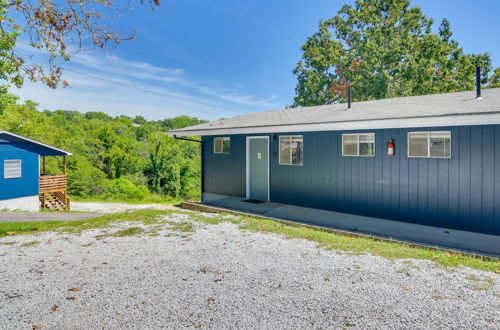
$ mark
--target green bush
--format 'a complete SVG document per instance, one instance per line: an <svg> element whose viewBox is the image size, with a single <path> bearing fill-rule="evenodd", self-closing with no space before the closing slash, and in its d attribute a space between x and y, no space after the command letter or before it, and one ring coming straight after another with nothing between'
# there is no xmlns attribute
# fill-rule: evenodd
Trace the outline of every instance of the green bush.
<svg viewBox="0 0 500 330"><path fill-rule="evenodd" d="M111 182L104 192L103 197L106 199L129 200L143 200L150 195L149 190L144 186L138 186L133 183L127 179L123 178L119 178L112 181Z"/></svg>
<svg viewBox="0 0 500 330"><path fill-rule="evenodd" d="M71 196L89 197L90 196L102 196L110 183L104 172L94 167L81 156L74 156L70 157L71 163L69 167L68 184L68 191ZM72 166L74 163L75 167Z"/></svg>

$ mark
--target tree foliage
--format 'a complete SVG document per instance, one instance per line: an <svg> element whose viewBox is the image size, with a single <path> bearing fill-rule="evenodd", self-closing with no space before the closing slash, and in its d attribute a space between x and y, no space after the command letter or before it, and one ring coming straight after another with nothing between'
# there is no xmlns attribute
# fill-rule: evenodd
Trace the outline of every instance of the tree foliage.
<svg viewBox="0 0 500 330"><path fill-rule="evenodd" d="M499 88L500 86L500 68L496 68L492 75L491 74L490 80L490 84L489 86L493 88Z"/></svg>
<svg viewBox="0 0 500 330"><path fill-rule="evenodd" d="M354 90L354 101L467 90L474 87L475 66L480 65L482 69L482 84L488 83L488 75L491 70L491 60L489 54L465 54L457 41L453 40L449 21L445 19L441 22L438 33L433 32L433 20L423 14L421 8L410 5L410 0L356 0L354 5L345 5L333 18L320 22L318 31L311 36L302 47L303 55L293 72L297 77L296 93L293 106L311 106L345 101L347 88L350 83Z"/></svg>
<svg viewBox="0 0 500 330"><path fill-rule="evenodd" d="M38 112L36 103L29 101L19 105L17 97L0 88L0 130L6 130L19 134L71 151L74 155L68 158L68 187L70 194L74 196L123 200L141 200L151 198L156 195L174 198L193 198L199 196L200 178L200 144L176 140L165 135L165 131L171 128L179 128L183 125L199 124L204 121L191 117L182 116L160 121L148 121L143 118L139 120L142 124L137 124L137 120L124 116L114 118L102 112L89 112L84 114L74 111L59 110ZM62 172L62 157L47 157L47 171L54 174Z"/></svg>
<svg viewBox="0 0 500 330"><path fill-rule="evenodd" d="M57 87L58 83L67 84L61 77L62 71L57 63L58 59L69 60L72 52L93 47L105 48L118 46L123 40L129 40L135 37L134 33L124 34L115 30L112 26L113 21L121 14L129 9L130 1L120 5L120 1L106 0L0 0L0 79L7 80L18 86L22 85L25 76L34 81L40 81L53 88ZM43 65L36 63L31 63L14 48L20 38L27 40L30 46L36 49L45 51L49 56L48 70ZM153 6L160 6L160 0L141 0L140 3L147 2Z"/></svg>

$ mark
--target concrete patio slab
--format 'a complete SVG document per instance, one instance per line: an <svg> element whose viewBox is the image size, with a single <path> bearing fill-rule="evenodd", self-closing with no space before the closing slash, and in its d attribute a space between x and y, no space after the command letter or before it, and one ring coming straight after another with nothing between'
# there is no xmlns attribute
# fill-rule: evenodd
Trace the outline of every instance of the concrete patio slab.
<svg viewBox="0 0 500 330"><path fill-rule="evenodd" d="M270 203L254 204L246 202L242 198L232 197L226 197L205 202L205 204L264 216L334 229L377 236L384 238L390 238L418 244L462 251L496 257L500 257L500 236L463 231L439 227L428 226L370 217L361 216L302 207L276 203Z"/></svg>

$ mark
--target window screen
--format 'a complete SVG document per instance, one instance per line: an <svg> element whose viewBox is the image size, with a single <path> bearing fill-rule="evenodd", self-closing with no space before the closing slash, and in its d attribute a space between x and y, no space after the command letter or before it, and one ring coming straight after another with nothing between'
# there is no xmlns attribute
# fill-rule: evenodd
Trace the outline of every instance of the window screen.
<svg viewBox="0 0 500 330"><path fill-rule="evenodd" d="M280 149L279 160L281 165L303 165L303 136L280 136Z"/></svg>
<svg viewBox="0 0 500 330"><path fill-rule="evenodd" d="M408 157L434 158L451 158L451 131L435 131L433 132L408 132Z"/></svg>
<svg viewBox="0 0 500 330"><path fill-rule="evenodd" d="M368 133L366 134L359 134L359 156L374 156L375 154L375 134L373 133Z"/></svg>
<svg viewBox="0 0 500 330"><path fill-rule="evenodd" d="M371 157L375 156L375 133L358 133L354 134L342 134L342 156L369 156Z"/></svg>
<svg viewBox="0 0 500 330"><path fill-rule="evenodd" d="M229 154L230 152L230 138L228 137L215 137L214 140L214 153L220 153Z"/></svg>
<svg viewBox="0 0 500 330"><path fill-rule="evenodd" d="M358 135L356 134L344 134L342 135L343 139L343 147L342 151L344 156L357 156L358 154Z"/></svg>
<svg viewBox="0 0 500 330"><path fill-rule="evenodd" d="M22 174L22 164L21 160L4 160L4 179L16 178L20 178Z"/></svg>
<svg viewBox="0 0 500 330"><path fill-rule="evenodd" d="M430 152L430 157L436 157L449 158L451 155L451 136L450 132L430 132L430 144L429 148Z"/></svg>

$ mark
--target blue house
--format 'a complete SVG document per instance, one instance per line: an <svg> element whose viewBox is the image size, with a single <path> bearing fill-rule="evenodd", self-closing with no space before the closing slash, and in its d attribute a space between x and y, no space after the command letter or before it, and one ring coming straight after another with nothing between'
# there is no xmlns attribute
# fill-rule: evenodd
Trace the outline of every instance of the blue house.
<svg viewBox="0 0 500 330"><path fill-rule="evenodd" d="M72 155L71 153L19 135L5 131L0 131L0 209L14 210L37 211L41 208L60 209L69 209L69 198L67 194L66 156ZM63 156L64 174L49 175L45 169L45 156Z"/></svg>
<svg viewBox="0 0 500 330"><path fill-rule="evenodd" d="M407 222L491 234L500 235L500 89L486 89L481 93L465 92L397 98L353 103L351 107L345 104L339 104L261 112L198 125L169 132L173 136L202 136L202 201L214 204L230 196L256 201L274 202Z"/></svg>

